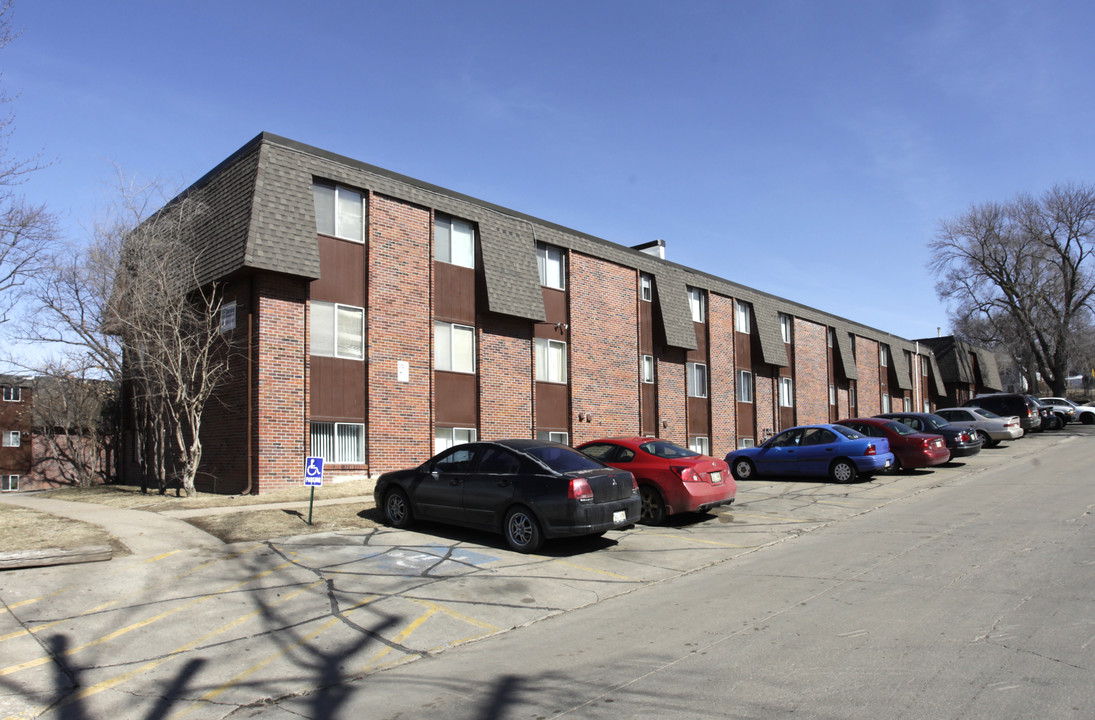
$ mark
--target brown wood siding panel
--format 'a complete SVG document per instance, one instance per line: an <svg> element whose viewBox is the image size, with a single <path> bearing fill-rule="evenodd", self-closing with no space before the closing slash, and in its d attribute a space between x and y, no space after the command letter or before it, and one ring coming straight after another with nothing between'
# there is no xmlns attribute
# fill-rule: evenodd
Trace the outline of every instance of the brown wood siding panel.
<svg viewBox="0 0 1095 720"><path fill-rule="evenodd" d="M477 376L469 373L456 373L444 371L434 371L435 387L435 418L437 423L474 427L478 426Z"/></svg>
<svg viewBox="0 0 1095 720"><path fill-rule="evenodd" d="M686 351L686 359L690 362L697 362L707 364L708 358L707 327L705 323L693 323L695 333L697 349Z"/></svg>
<svg viewBox="0 0 1095 720"><path fill-rule="evenodd" d="M639 319L639 342L640 350L641 354L654 355L654 335L653 302L640 301L638 317Z"/></svg>
<svg viewBox="0 0 1095 720"><path fill-rule="evenodd" d="M475 283L475 269L434 261L433 268L435 289L432 305L435 319L472 325L476 324Z"/></svg>
<svg viewBox="0 0 1095 720"><path fill-rule="evenodd" d="M738 438L749 437L754 438L754 443L760 445L760 439L756 438L755 409L754 403L745 403L737 402L737 422Z"/></svg>
<svg viewBox="0 0 1095 720"><path fill-rule="evenodd" d="M748 334L735 332L735 354L738 369L749 370L753 368L752 357L752 347L751 336Z"/></svg>
<svg viewBox="0 0 1095 720"><path fill-rule="evenodd" d="M710 432L710 417L708 399L699 397L688 397L687 402L687 429L689 435L699 435L708 436Z"/></svg>
<svg viewBox="0 0 1095 720"><path fill-rule="evenodd" d="M545 310L545 314L546 322L553 325L556 323L568 323L567 295L565 291L558 290L553 288L542 287Z"/></svg>
<svg viewBox="0 0 1095 720"><path fill-rule="evenodd" d="M310 385L311 419L322 421L341 421L364 422L366 415L366 366L364 362L321 356L311 356L310 361Z"/></svg>
<svg viewBox="0 0 1095 720"><path fill-rule="evenodd" d="M366 271L365 245L320 235L317 240L320 254L321 277L310 284L310 297L314 300L341 303L364 308L366 293L365 283Z"/></svg>
<svg viewBox="0 0 1095 720"><path fill-rule="evenodd" d="M641 383L640 393L641 411L642 416L641 421L641 433L644 435L659 435L657 407L657 386L652 383Z"/></svg>
<svg viewBox="0 0 1095 720"><path fill-rule="evenodd" d="M536 428L565 431L569 431L569 399L568 386L564 384L537 382L535 386Z"/></svg>

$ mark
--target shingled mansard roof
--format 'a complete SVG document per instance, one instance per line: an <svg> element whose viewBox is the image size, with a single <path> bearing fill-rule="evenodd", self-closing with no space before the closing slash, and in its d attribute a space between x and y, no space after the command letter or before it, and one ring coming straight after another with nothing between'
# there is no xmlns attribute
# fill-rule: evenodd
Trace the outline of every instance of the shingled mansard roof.
<svg viewBox="0 0 1095 720"><path fill-rule="evenodd" d="M970 344L952 336L922 339L917 342L931 348L937 360L943 381L967 384L978 384L977 373L971 355L976 358L976 364L980 371L980 383L985 389L999 391L1003 389L995 357L990 351Z"/></svg>
<svg viewBox="0 0 1095 720"><path fill-rule="evenodd" d="M789 362L779 327L780 312L835 329L840 358L846 378L857 379L849 333L890 346L892 357L899 357L898 387L906 388L908 369L901 351L932 354L912 341L687 267L640 251L358 161L263 132L195 183L177 199L194 196L208 208L194 239L200 253L199 276L204 283L247 270L263 270L316 280L321 275L311 186L316 178L374 192L473 221L478 225L489 311L540 322L546 318L536 263L536 241L574 250L650 274L659 300L664 336L671 347L697 349L686 288L695 287L751 304L764 362L785 367Z"/></svg>

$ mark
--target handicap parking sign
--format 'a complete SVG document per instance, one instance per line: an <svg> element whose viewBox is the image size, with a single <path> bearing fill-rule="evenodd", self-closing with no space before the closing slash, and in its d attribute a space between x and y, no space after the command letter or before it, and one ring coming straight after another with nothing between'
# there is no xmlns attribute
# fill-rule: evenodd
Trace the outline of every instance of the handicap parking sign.
<svg viewBox="0 0 1095 720"><path fill-rule="evenodd" d="M322 486L323 469L324 459L321 457L306 457L305 464L305 486Z"/></svg>

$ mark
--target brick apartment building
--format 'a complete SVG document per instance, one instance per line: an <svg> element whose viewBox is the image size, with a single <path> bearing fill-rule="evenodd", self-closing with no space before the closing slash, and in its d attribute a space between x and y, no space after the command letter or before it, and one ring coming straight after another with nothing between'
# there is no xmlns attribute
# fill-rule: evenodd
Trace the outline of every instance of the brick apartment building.
<svg viewBox="0 0 1095 720"><path fill-rule="evenodd" d="M948 391L930 347L663 259L664 243L627 247L264 132L252 140L186 191L207 209L194 233L204 282L220 281L226 292L221 324L243 357L203 420L204 458L198 489L221 492L263 492L301 483L304 456L325 456L327 476L356 476L419 464L440 448L470 439L540 437L576 444L607 435L651 434L716 455L760 441L786 426L900 409L931 409ZM995 365L988 353L979 357L981 391L999 388Z"/></svg>
<svg viewBox="0 0 1095 720"><path fill-rule="evenodd" d="M0 449L0 492L16 491L27 488L26 476L30 474L33 463L32 440L32 414L33 384L29 379L10 375L0 375Z"/></svg>

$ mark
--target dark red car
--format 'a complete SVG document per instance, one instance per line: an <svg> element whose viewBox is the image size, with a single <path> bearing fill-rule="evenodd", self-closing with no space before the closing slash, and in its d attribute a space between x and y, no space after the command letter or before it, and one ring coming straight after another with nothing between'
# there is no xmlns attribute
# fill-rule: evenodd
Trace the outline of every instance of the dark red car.
<svg viewBox="0 0 1095 720"><path fill-rule="evenodd" d="M695 452L667 441L649 437L617 437L597 440L581 445L577 449L610 466L630 471L638 482L641 498L640 521L649 524L660 524L671 514L704 511L720 506L730 504L735 500L737 486L725 461Z"/></svg>
<svg viewBox="0 0 1095 720"><path fill-rule="evenodd" d="M917 432L903 423L883 418L854 418L837 421L839 425L843 425L869 437L883 437L888 439L891 451L895 457L894 470L929 467L949 462L952 452L947 448L945 438L941 435Z"/></svg>

